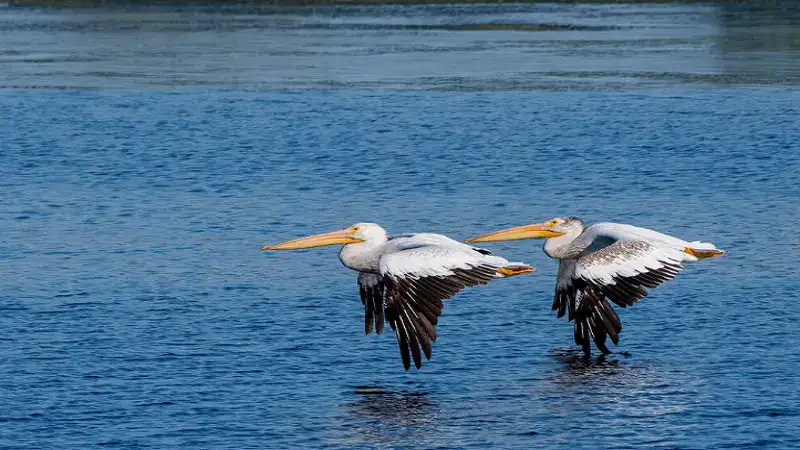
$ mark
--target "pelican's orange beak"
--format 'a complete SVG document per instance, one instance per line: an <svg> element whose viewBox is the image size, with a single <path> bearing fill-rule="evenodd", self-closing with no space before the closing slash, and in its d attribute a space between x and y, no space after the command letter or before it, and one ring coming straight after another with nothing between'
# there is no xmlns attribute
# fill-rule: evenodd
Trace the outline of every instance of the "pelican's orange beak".
<svg viewBox="0 0 800 450"><path fill-rule="evenodd" d="M263 245L260 250L289 250L304 249L325 246L340 244L346 244L364 242L363 240L353 237L354 230L351 228L322 234L309 236L272 245Z"/></svg>
<svg viewBox="0 0 800 450"><path fill-rule="evenodd" d="M561 236L566 233L550 230L545 223L534 224L516 227L506 229L465 240L466 243L483 242L503 241L527 239L538 238L548 238Z"/></svg>

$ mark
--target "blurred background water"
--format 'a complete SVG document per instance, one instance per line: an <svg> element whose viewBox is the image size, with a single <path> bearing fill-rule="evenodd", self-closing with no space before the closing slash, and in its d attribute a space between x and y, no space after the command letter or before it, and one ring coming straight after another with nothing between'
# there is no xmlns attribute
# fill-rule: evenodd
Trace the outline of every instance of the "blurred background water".
<svg viewBox="0 0 800 450"><path fill-rule="evenodd" d="M657 5L635 4L618 5L494 4L363 6L232 6L167 8L59 9L0 8L0 87L7 89L53 88L72 89L173 89L177 86L256 90L357 89L503 91L656 88L679 85L797 84L800 67L800 16L796 2L772 2L768 5Z"/></svg>
<svg viewBox="0 0 800 450"><path fill-rule="evenodd" d="M464 5L359 7L215 7L64 10L0 7L0 176L0 448L176 447L209 448L568 448L583 447L722 448L799 446L798 323L800 120L798 11L792 2L771 5ZM363 314L353 273L340 266L334 249L265 254L259 245L374 220L393 232L434 231L461 239L504 227L548 219L556 215L578 215L589 221L622 221L716 244L730 252L722 258L695 264L631 309L619 311L625 327L615 354L585 362L571 343L571 325L549 311L557 267L532 240L489 246L498 254L535 265L539 272L466 291L447 304L431 360L419 371L403 372L393 335L363 337Z"/></svg>

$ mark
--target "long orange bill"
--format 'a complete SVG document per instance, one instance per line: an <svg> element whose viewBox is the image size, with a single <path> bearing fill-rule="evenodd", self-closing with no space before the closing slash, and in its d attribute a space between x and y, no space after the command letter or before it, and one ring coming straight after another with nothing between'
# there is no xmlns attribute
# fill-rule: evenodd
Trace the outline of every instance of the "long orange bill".
<svg viewBox="0 0 800 450"><path fill-rule="evenodd" d="M481 242L505 241L538 238L547 238L560 236L565 233L550 230L546 228L543 223L515 227L506 229L465 240L466 243Z"/></svg>
<svg viewBox="0 0 800 450"><path fill-rule="evenodd" d="M263 245L260 250L291 250L304 249L325 246L340 244L346 244L362 242L364 240L353 237L351 229L346 229L337 231L305 237L272 245Z"/></svg>

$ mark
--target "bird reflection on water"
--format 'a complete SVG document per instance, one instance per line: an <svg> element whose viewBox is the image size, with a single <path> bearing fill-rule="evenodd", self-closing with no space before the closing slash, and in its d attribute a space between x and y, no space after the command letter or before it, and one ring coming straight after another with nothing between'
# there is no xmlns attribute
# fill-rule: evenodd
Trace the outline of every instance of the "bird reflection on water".
<svg viewBox="0 0 800 450"><path fill-rule="evenodd" d="M586 391L585 385L591 384L594 394L605 393L614 398L634 394L643 390L649 391L655 388L663 388L669 384L663 371L652 367L648 364L640 360L634 360L628 352L620 352L588 358L578 349L568 349L554 349L550 351L549 356L556 363L553 368L544 378L545 384L556 390L562 395L584 395ZM574 388L576 392L570 392Z"/></svg>
<svg viewBox="0 0 800 450"><path fill-rule="evenodd" d="M400 391L392 391L379 386L357 386L353 393L360 397L357 401L347 404L348 409L352 419L349 425L353 427L361 442L367 444L390 443L411 438L418 440L422 439L433 430L437 408L430 398L428 392Z"/></svg>
<svg viewBox="0 0 800 450"><path fill-rule="evenodd" d="M587 377L596 377L605 378L619 376L625 369L618 358L630 356L628 353L615 353L607 355L601 354L595 357L587 357L583 352L578 349L568 349L555 349L550 351L550 357L559 362L563 367L555 371L567 378L579 379Z"/></svg>
<svg viewBox="0 0 800 450"><path fill-rule="evenodd" d="M703 382L685 373L671 371L664 367L654 367L645 361L635 360L627 353L615 353L587 359L579 349L551 350L550 357L557 362L556 367L547 374L537 389L537 394L566 399L562 404L564 410L552 409L548 412L555 416L568 414L569 410L590 410L593 404L603 404L613 419L606 419L610 425L625 422L646 425L664 415L683 413L703 398ZM686 424L682 431L691 432L692 424Z"/></svg>

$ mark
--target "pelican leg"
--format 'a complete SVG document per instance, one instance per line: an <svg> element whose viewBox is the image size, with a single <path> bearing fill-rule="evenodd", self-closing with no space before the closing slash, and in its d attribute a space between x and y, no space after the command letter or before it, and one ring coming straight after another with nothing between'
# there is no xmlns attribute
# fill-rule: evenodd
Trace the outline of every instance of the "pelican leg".
<svg viewBox="0 0 800 450"><path fill-rule="evenodd" d="M531 273L535 271L534 267L523 265L517 266L510 266L498 268L496 272L500 275L504 277L509 277L524 274Z"/></svg>
<svg viewBox="0 0 800 450"><path fill-rule="evenodd" d="M684 252L695 257L699 259L704 259L708 258L717 257L725 254L727 252L724 250L713 249L711 250L703 250L688 248L688 247L684 249Z"/></svg>

